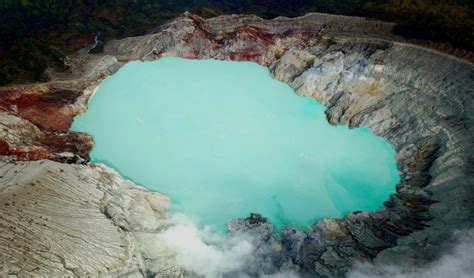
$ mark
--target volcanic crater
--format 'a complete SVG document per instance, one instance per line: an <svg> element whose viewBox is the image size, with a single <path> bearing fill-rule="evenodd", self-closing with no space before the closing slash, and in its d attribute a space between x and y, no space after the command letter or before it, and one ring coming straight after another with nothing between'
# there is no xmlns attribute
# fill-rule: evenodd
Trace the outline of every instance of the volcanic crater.
<svg viewBox="0 0 474 278"><path fill-rule="evenodd" d="M163 265L154 252L145 247L152 236L168 225L167 214L170 199L162 194L151 192L124 179L112 169L88 162L93 143L91 135L69 131L73 118L86 111L88 101L101 81L131 61L140 60L149 61L171 56L193 59L210 59L254 62L269 68L273 77L288 84L299 95L315 99L327 107L326 114L329 123L368 128L393 146L401 179L394 194L375 212L355 211L339 219L322 219L313 225L310 232L288 227L277 233L266 219L257 214L229 222L229 236L248 233L255 236L256 255L269 259L246 268L249 275L292 269L304 275L318 275L322 277L340 277L350 270L354 262L370 261L376 264L393 263L404 265L420 264L435 259L453 243L448 239L454 231L471 228L473 224L474 147L473 127L474 66L469 61L414 44L392 33L394 24L361 18L316 14L295 18L278 18L266 20L250 15L235 15L204 19L186 12L181 16L143 36L109 41L100 54L78 54L68 57L69 70L65 72L48 71L49 82L0 87L0 153L2 157L0 163L0 204L4 212L0 217L1 225L14 227L1 235L9 244L0 244L0 256L8 273L33 276L37 271L51 275L85 275L147 273L159 276L179 276L187 271L175 266ZM29 260L17 261L14 256L21 252ZM17 233L30 240L26 242L18 238Z"/></svg>

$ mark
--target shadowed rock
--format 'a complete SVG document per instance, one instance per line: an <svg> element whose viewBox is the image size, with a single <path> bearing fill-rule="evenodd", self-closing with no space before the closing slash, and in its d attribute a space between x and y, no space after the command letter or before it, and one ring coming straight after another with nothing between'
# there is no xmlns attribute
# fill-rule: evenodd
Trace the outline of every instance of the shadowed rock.
<svg viewBox="0 0 474 278"><path fill-rule="evenodd" d="M72 118L87 109L87 101L100 81L116 71L126 62L134 60L153 60L169 55L197 59L213 58L223 60L252 61L270 67L272 76L289 84L297 94L315 99L327 106L327 120L333 124L346 124L352 127L367 127L390 143L397 152L398 167L402 180L394 194L374 213L354 212L341 219L322 219L307 232L285 227L279 235L273 232L274 227L258 214L229 222L230 236L247 236L254 238L258 263L248 265L248 272L253 275L291 269L310 276L342 277L354 262L371 261L378 263L392 262L408 266L433 260L451 245L446 240L454 230L473 227L474 193L474 136L473 131L474 113L474 67L470 62L418 46L407 44L405 40L392 34L393 24L359 18L312 14L295 19L283 18L264 20L255 16L223 16L206 20L187 13L144 36L112 41L105 45L103 54L78 54L67 58L71 71L60 73L49 71L50 81L43 84L17 85L0 88L0 153L21 160L53 159L62 162L85 162L93 144L90 136L68 132ZM154 232L160 225L166 200L146 197L151 194L128 183L122 190L123 181L118 182L102 176L120 177L93 165L70 165L50 161L22 162L6 159L0 166L0 204L6 208L0 217L2 273L18 275L42 274L49 275L63 274L84 275L153 273L140 261L146 258L144 250L137 247L132 231ZM37 179L42 186L31 190L28 184L37 185ZM166 276L179 277L183 272L177 271Z"/></svg>

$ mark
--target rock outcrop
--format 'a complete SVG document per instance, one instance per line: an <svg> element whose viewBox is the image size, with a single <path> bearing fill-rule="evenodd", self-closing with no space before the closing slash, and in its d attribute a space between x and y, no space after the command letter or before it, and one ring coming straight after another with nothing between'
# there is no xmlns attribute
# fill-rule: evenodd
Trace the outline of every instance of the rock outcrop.
<svg viewBox="0 0 474 278"><path fill-rule="evenodd" d="M275 78L287 83L300 95L313 98L327 106L327 118L330 123L369 128L392 144L396 151L398 166L402 180L394 193L377 212L354 212L341 219L322 219L306 232L286 227L280 235L273 234L271 225L258 215L230 223L231 234L244 232L259 235L256 254L268 258L269 264L260 267L267 272L290 269L304 274L331 277L343 276L356 261L391 262L408 265L419 264L432 260L450 246L445 240L456 229L472 228L474 205L474 133L474 65L467 61L408 43L403 39L392 34L393 24L359 18L312 14L300 18L264 20L255 16L223 16L206 20L188 13L154 30L147 35L108 42L102 54L78 54L67 59L71 70L61 73L47 72L51 79L48 83L0 88L0 154L13 158L2 158L0 170L0 206L5 207L0 218L2 239L0 261L4 272L19 275L34 273L84 275L129 273L146 274L148 267L140 261L145 257L136 233L154 233L161 227L167 204L165 197L136 187L109 170L86 163L93 144L91 136L68 131L73 117L87 110L87 101L101 81L131 60L153 60L170 55L195 59L213 58L222 60L253 61L268 67ZM256 266L248 266L251 273Z"/></svg>
<svg viewBox="0 0 474 278"><path fill-rule="evenodd" d="M148 191L123 179L114 171L103 166L90 166L59 163L48 160L32 161L18 161L1 156L0 164L0 222L0 276L16 275L25 276L35 276L39 274L47 276L98 276L106 274L114 275L138 273L142 271L144 262L138 246L140 243L135 234L154 232L166 223L165 217L169 203L168 197Z"/></svg>

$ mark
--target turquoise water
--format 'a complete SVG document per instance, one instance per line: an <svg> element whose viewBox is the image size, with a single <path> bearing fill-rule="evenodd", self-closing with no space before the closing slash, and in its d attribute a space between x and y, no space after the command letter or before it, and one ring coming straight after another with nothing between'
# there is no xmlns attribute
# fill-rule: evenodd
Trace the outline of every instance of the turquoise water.
<svg viewBox="0 0 474 278"><path fill-rule="evenodd" d="M168 57L152 62L132 62L104 81L90 103L88 112L76 118L71 129L92 134L96 143L91 155L92 161L105 163L139 184L168 195L172 198L172 209L195 218L201 226L210 225L223 230L227 221L256 212L262 213L278 226L287 225L304 227L323 217L340 217L354 210L376 210L394 189L399 177L394 159L395 153L389 144L363 127L350 130L345 126L331 127L326 120L323 106L316 101L295 95L289 86L271 78L267 68L248 62L227 62L211 60L190 60Z"/></svg>

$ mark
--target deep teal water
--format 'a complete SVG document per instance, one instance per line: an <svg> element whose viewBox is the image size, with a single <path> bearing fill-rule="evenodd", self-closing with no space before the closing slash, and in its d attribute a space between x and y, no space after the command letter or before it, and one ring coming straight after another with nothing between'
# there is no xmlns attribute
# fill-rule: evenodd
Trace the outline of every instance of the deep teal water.
<svg viewBox="0 0 474 278"><path fill-rule="evenodd" d="M354 210L376 211L394 190L399 177L396 167L395 153L389 144L365 128L349 129L345 126L330 126L326 120L323 106L316 101L295 95L289 86L271 78L267 68L248 62L227 62L211 60L190 60L168 57L152 62L132 62L104 81L90 103L88 112L76 118L71 129L92 134L96 143L91 155L92 161L105 163L139 184L172 197L173 210L194 217L201 226L208 224L223 230L227 221L256 212L262 213L278 226L289 225L304 227L323 217L340 217Z"/></svg>

